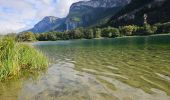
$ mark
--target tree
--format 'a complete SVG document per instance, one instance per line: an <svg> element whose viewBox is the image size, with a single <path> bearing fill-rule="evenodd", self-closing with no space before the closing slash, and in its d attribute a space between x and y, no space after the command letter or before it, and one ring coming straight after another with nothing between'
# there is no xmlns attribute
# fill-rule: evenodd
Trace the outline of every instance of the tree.
<svg viewBox="0 0 170 100"><path fill-rule="evenodd" d="M94 38L94 34L92 29L84 29L83 34L84 32L84 38L89 39L90 39Z"/></svg>
<svg viewBox="0 0 170 100"><path fill-rule="evenodd" d="M73 35L74 39L79 39L83 38L83 34L81 29L78 28L73 31L75 33L73 34L74 36Z"/></svg>
<svg viewBox="0 0 170 100"><path fill-rule="evenodd" d="M112 33L112 35L111 37L115 38L113 37L118 37L120 34L119 29L115 28L110 28L110 33Z"/></svg>
<svg viewBox="0 0 170 100"><path fill-rule="evenodd" d="M38 40L41 41L47 41L48 39L47 38L47 34L45 33L41 33L43 34L39 34Z"/></svg>
<svg viewBox="0 0 170 100"><path fill-rule="evenodd" d="M30 32L24 32L20 34L19 34L17 38L18 38L19 41L35 41L36 39L34 33Z"/></svg>
<svg viewBox="0 0 170 100"><path fill-rule="evenodd" d="M142 32L142 35L150 35L155 33L157 29L157 27L156 26L152 26L146 23L147 24L143 24L145 25L141 28L142 30L141 34Z"/></svg>
<svg viewBox="0 0 170 100"><path fill-rule="evenodd" d="M68 32L65 31L64 33L63 31L63 35L62 39L65 40L69 40L70 39L69 36Z"/></svg>
<svg viewBox="0 0 170 100"><path fill-rule="evenodd" d="M111 37L113 35L109 32L108 28L103 28L102 31L102 37Z"/></svg>
<svg viewBox="0 0 170 100"><path fill-rule="evenodd" d="M145 25L144 23L143 30L144 35L149 35L153 34L153 32L150 25L146 23Z"/></svg>
<svg viewBox="0 0 170 100"><path fill-rule="evenodd" d="M101 36L101 29L99 28L94 28L93 33L94 31L94 38L100 38Z"/></svg>
<svg viewBox="0 0 170 100"><path fill-rule="evenodd" d="M56 41L57 40L57 36L55 32L47 32L49 33L45 33L47 34L47 39L46 37L47 40Z"/></svg>
<svg viewBox="0 0 170 100"><path fill-rule="evenodd" d="M74 39L74 30L70 30L66 32L68 33L70 39Z"/></svg>
<svg viewBox="0 0 170 100"><path fill-rule="evenodd" d="M162 23L164 24L159 23L155 25L157 28L157 32L158 34L163 33L170 33L170 22L166 22L168 23Z"/></svg>
<svg viewBox="0 0 170 100"><path fill-rule="evenodd" d="M116 28L108 27L103 29L102 30L102 37L110 37L108 38L114 37L112 38L119 36L120 34L119 30Z"/></svg>
<svg viewBox="0 0 170 100"><path fill-rule="evenodd" d="M122 34L127 36L131 36L132 35L136 32L137 28L137 27L133 25L130 25L126 26L121 27L121 29L120 29Z"/></svg>
<svg viewBox="0 0 170 100"><path fill-rule="evenodd" d="M64 37L63 38L64 34L63 32L53 32L54 35L55 33L56 40L62 40Z"/></svg>
<svg viewBox="0 0 170 100"><path fill-rule="evenodd" d="M157 27L156 26L152 26L148 24L145 23L143 27L138 27L135 33L135 35L151 35L156 33L157 29Z"/></svg>

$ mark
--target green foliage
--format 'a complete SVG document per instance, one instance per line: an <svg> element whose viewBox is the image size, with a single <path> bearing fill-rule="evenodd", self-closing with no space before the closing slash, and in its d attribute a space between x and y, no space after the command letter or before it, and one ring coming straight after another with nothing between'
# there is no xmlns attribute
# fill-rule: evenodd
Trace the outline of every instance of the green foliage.
<svg viewBox="0 0 170 100"><path fill-rule="evenodd" d="M102 37L111 37L112 35L112 34L109 30L108 28L104 28L103 30L102 28Z"/></svg>
<svg viewBox="0 0 170 100"><path fill-rule="evenodd" d="M129 26L124 26L120 28L122 34L127 36L131 36L132 35L136 32L137 28L136 26L132 25L127 25Z"/></svg>
<svg viewBox="0 0 170 100"><path fill-rule="evenodd" d="M50 32L46 35L47 37L47 39L49 39L53 41L57 40L57 35L51 32Z"/></svg>
<svg viewBox="0 0 170 100"><path fill-rule="evenodd" d="M157 28L157 32L158 34L163 33L170 33L170 22L166 22L168 23L162 23L164 24L159 23L154 26L157 26L158 30Z"/></svg>
<svg viewBox="0 0 170 100"><path fill-rule="evenodd" d="M40 41L47 41L47 34L43 34L45 33L41 34L36 38ZM48 38L48 40L49 40L49 39Z"/></svg>
<svg viewBox="0 0 170 100"><path fill-rule="evenodd" d="M14 38L16 41L17 37L17 34L15 33L10 33L6 35L6 36Z"/></svg>
<svg viewBox="0 0 170 100"><path fill-rule="evenodd" d="M83 30L80 28L76 28L78 29L68 31L68 32L70 39L79 39L83 38L83 32L82 34Z"/></svg>
<svg viewBox="0 0 170 100"><path fill-rule="evenodd" d="M119 30L116 28L108 27L103 29L102 30L102 37L110 37L108 38L114 37L112 38L119 36L120 34Z"/></svg>
<svg viewBox="0 0 170 100"><path fill-rule="evenodd" d="M85 29L83 30L84 36L85 39L90 39L94 38L94 36L93 29Z"/></svg>
<svg viewBox="0 0 170 100"><path fill-rule="evenodd" d="M101 32L102 32L100 28L94 28L93 33L94 31L94 38L100 38L101 36Z"/></svg>
<svg viewBox="0 0 170 100"><path fill-rule="evenodd" d="M20 34L19 34L17 38L18 38L19 41L35 41L36 39L35 35L33 34L35 33L29 32L24 32Z"/></svg>
<svg viewBox="0 0 170 100"><path fill-rule="evenodd" d="M20 34L16 37L18 37L18 40L27 41L36 40L33 38L35 38L40 41L52 41L61 40L78 39L83 39L81 38L90 39L104 37L113 38L121 36L125 36L140 35L150 35L159 33L159 34L164 32L165 33L169 33L170 31L170 23L165 23L163 24L158 24L154 25L144 24L143 26L129 25L125 26L121 26L118 28L113 27L97 28L77 28L73 30L63 32L59 32L53 31L40 34L35 34L28 32ZM27 35L28 34L30 35Z"/></svg>
<svg viewBox="0 0 170 100"><path fill-rule="evenodd" d="M157 29L157 27L156 26L152 26L148 24L144 24L144 26L142 27L138 27L136 31L135 35L150 35L155 34L155 33Z"/></svg>
<svg viewBox="0 0 170 100"><path fill-rule="evenodd" d="M46 32L48 33L44 33L37 35L37 37L38 35L37 40L42 41L50 41L48 40L53 41L64 39L63 36L64 36L64 32ZM65 36L65 38L66 38L66 37Z"/></svg>
<svg viewBox="0 0 170 100"><path fill-rule="evenodd" d="M155 33L156 31L156 27L154 27L148 24L144 24L143 29L144 36L145 35L150 35Z"/></svg>
<svg viewBox="0 0 170 100"><path fill-rule="evenodd" d="M63 31L63 34L62 39L65 40L69 40L70 38L69 37L69 33L65 31L64 33Z"/></svg>
<svg viewBox="0 0 170 100"><path fill-rule="evenodd" d="M116 37L120 36L120 32L119 29L115 28L111 28L110 30L112 34L112 37Z"/></svg>
<svg viewBox="0 0 170 100"><path fill-rule="evenodd" d="M48 60L47 60L46 56L45 56L39 51L38 51L33 47L29 45L19 43L15 42L15 39L11 37L8 36L1 39L0 44L0 80L6 79L8 78L12 78L20 75L21 74L23 70L38 70L46 68L48 64Z"/></svg>

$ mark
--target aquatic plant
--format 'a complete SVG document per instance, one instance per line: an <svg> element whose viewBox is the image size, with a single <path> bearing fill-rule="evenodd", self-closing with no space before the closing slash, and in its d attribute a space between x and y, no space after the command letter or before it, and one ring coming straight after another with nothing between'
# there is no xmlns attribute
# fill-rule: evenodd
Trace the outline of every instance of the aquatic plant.
<svg viewBox="0 0 170 100"><path fill-rule="evenodd" d="M0 44L0 80L8 79L16 77L21 75L21 72L24 70L40 70L46 68L48 65L48 60L46 56L41 52L38 50L37 50L32 46L27 44L15 42L15 39L12 37L7 36L2 38L1 37Z"/></svg>

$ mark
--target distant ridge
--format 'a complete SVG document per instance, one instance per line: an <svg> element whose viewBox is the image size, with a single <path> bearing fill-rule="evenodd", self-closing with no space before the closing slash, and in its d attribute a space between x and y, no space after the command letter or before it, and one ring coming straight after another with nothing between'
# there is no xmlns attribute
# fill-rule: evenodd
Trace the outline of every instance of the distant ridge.
<svg viewBox="0 0 170 100"><path fill-rule="evenodd" d="M31 29L27 30L35 33L41 33L51 31L62 31L74 29L78 27L88 27L103 24L108 21L111 17L112 16L122 8L126 5L129 4L130 0L91 0L89 1L83 1L75 3L71 5L69 13L67 17L65 18L59 18L52 16L48 16L44 18L39 22Z"/></svg>

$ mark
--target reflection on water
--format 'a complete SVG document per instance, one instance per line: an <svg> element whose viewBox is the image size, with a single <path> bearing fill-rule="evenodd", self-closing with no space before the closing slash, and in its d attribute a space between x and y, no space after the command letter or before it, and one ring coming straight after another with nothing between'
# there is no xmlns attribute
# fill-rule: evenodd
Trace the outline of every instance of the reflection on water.
<svg viewBox="0 0 170 100"><path fill-rule="evenodd" d="M34 44L51 58L52 64L48 69L46 74L40 76L38 80L29 79L23 81L15 82L18 84L13 84L14 82L7 82L13 85L6 85L0 86L0 98L8 98L4 100L13 100L17 99L22 100L170 100L170 44L170 35L161 35L163 36L141 37L126 38L110 39L88 40L56 41L58 42L41 42Z"/></svg>

